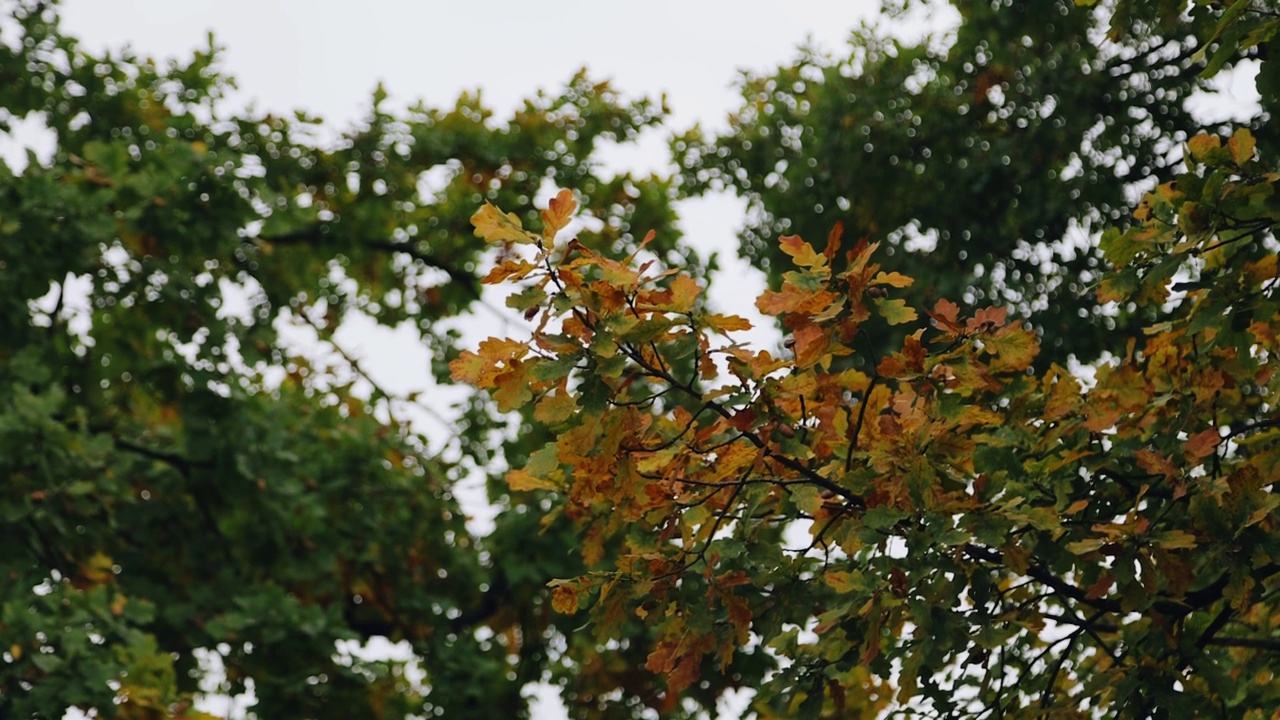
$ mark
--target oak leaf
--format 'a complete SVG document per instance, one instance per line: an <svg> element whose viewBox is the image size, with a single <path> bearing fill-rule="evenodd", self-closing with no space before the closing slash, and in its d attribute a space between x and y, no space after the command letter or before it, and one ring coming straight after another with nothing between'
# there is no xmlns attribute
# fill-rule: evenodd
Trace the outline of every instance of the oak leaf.
<svg viewBox="0 0 1280 720"><path fill-rule="evenodd" d="M817 253L812 246L796 235L787 235L779 238L779 245L782 251L791 257L797 266L813 271L825 271L827 266L827 258L822 254Z"/></svg>
<svg viewBox="0 0 1280 720"><path fill-rule="evenodd" d="M510 242L521 244L534 244L540 241L539 237L524 230L518 216L513 213L504 213L491 203L486 202L471 218L471 222L475 229L474 234L489 243Z"/></svg>
<svg viewBox="0 0 1280 720"><path fill-rule="evenodd" d="M887 323L891 325L901 325L916 320L918 316L914 309L906 305L906 301L902 299L883 299L879 298L873 300L875 306Z"/></svg>
<svg viewBox="0 0 1280 720"><path fill-rule="evenodd" d="M571 190L567 189L561 189L556 196L550 200L548 208L540 213L544 224L542 238L547 245L551 245L557 233L568 225L577 207L577 203Z"/></svg>

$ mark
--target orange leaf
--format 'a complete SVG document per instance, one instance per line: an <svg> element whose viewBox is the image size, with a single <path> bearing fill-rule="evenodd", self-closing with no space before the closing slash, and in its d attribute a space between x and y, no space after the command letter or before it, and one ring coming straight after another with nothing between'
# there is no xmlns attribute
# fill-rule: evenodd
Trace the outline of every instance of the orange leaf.
<svg viewBox="0 0 1280 720"><path fill-rule="evenodd" d="M990 307L980 309L967 321L966 326L970 332L992 332L999 328L1004 326L1007 316L1007 310L1003 308Z"/></svg>
<svg viewBox="0 0 1280 720"><path fill-rule="evenodd" d="M799 328L793 333L794 345L797 367L805 368L819 363L827 351L830 339L821 327L813 323L809 323Z"/></svg>
<svg viewBox="0 0 1280 720"><path fill-rule="evenodd" d="M935 305L931 316L941 320L951 326L957 326L959 309L956 304L946 299L939 299Z"/></svg>
<svg viewBox="0 0 1280 720"><path fill-rule="evenodd" d="M548 209L542 211L541 215L544 225L542 236L549 246L557 233L569 224L573 214L577 208L577 203L571 190L562 188L555 197L550 200Z"/></svg>
<svg viewBox="0 0 1280 720"><path fill-rule="evenodd" d="M767 290L757 298L756 307L765 315L780 315L786 313L803 313L812 314L824 310L838 299L835 294L825 290L817 292L803 290L786 281L778 292Z"/></svg>
<svg viewBox="0 0 1280 720"><path fill-rule="evenodd" d="M1081 499L1068 506L1063 512L1064 517L1074 515L1084 509L1089 505L1090 501L1089 499Z"/></svg>
<svg viewBox="0 0 1280 720"><path fill-rule="evenodd" d="M579 589L577 581L557 579L547 584L552 588L552 606L555 611L567 615L571 615L577 612L579 604Z"/></svg>
<svg viewBox="0 0 1280 720"><path fill-rule="evenodd" d="M482 388L491 386L498 375L508 372L528 351L528 346L523 342L506 339L489 338L481 342L477 352L463 351L460 356L450 363L452 378L460 382L465 382Z"/></svg>
<svg viewBox="0 0 1280 720"><path fill-rule="evenodd" d="M681 656L674 667L667 676L668 692L672 695L677 695L698 680L701 670L701 659L698 653L688 653Z"/></svg>
<svg viewBox="0 0 1280 720"><path fill-rule="evenodd" d="M1055 365L1052 372L1046 376L1043 386L1047 387L1043 416L1047 420L1057 420L1074 412L1082 405L1083 401L1080 384L1076 379L1064 370Z"/></svg>
<svg viewBox="0 0 1280 720"><path fill-rule="evenodd" d="M815 252L813 248L798 235L787 235L779 238L779 244L782 251L792 257L794 263L800 267L812 270L826 269L827 258Z"/></svg>
<svg viewBox="0 0 1280 720"><path fill-rule="evenodd" d="M1187 457L1193 460L1198 460L1214 452L1220 441L1220 434L1216 428L1210 428L1189 437L1184 447Z"/></svg>
<svg viewBox="0 0 1280 720"><path fill-rule="evenodd" d="M831 230L828 236L827 244L823 253L828 262L833 261L838 251L843 231L843 225L841 221L836 221Z"/></svg>
<svg viewBox="0 0 1280 720"><path fill-rule="evenodd" d="M1179 478L1179 472L1175 465L1158 451L1150 448L1143 448L1134 452L1134 458L1140 468L1149 473L1163 475L1166 479L1173 480Z"/></svg>
<svg viewBox="0 0 1280 720"><path fill-rule="evenodd" d="M944 339L953 338L961 332L962 328L958 320L959 309L957 305L945 299L939 299L935 305L933 311L925 310L926 314L935 322L944 335Z"/></svg>

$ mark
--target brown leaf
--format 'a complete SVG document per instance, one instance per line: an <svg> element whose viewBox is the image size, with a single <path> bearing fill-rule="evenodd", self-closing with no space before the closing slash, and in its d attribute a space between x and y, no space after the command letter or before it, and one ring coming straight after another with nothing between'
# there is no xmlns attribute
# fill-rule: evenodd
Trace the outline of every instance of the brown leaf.
<svg viewBox="0 0 1280 720"><path fill-rule="evenodd" d="M557 579L547 584L552 588L552 606L555 611L567 615L573 615L578 611L580 586L577 581Z"/></svg>
<svg viewBox="0 0 1280 720"><path fill-rule="evenodd" d="M837 220L830 231L823 254L828 262L833 262L838 251L843 233L843 223Z"/></svg>
<svg viewBox="0 0 1280 720"><path fill-rule="evenodd" d="M1189 459L1196 461L1209 455L1215 451L1220 441L1220 435L1217 428L1210 428L1189 437L1184 446L1184 452Z"/></svg>
<svg viewBox="0 0 1280 720"><path fill-rule="evenodd" d="M1091 600L1095 600L1104 597L1115 583L1115 579L1114 574L1110 571L1104 571L1099 577L1086 591L1086 599Z"/></svg>

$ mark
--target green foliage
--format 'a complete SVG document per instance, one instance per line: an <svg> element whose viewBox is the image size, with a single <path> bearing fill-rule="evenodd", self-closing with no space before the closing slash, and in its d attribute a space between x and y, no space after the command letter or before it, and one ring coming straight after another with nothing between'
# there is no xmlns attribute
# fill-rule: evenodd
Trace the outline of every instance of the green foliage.
<svg viewBox="0 0 1280 720"><path fill-rule="evenodd" d="M885 711L945 715L1262 716L1280 703L1275 675L1276 471L1276 162L1261 149L1280 146L1264 117L1239 131L1198 134L1181 101L1206 77L1271 48L1275 17L1250 3L1171 3L955 2L963 21L945 48L857 33L847 61L813 56L744 84L744 103L725 138L679 137L681 179L599 176L594 148L661 124L666 109L580 75L500 121L472 94L450 107L395 110L380 87L356 128L333 132L316 117L219 113L227 88L215 46L167 66L127 53L90 54L61 32L49 3L0 0L11 19L0 42L0 128L38 116L56 137L51 160L0 170L0 478L0 717L60 717L69 705L116 717L194 717L202 650L220 655L228 694L254 687L260 717L525 716L527 683L555 683L574 718L695 717L731 689L752 688L758 717L870 717ZM420 333L437 383L460 379L491 391L466 397L448 454L434 457L401 417L404 405L347 358L310 362L293 354L283 330L301 328L332 349L337 326L355 316ZM703 265L676 231L671 198L720 186L746 193L753 210L743 249L773 275L756 308L781 320L785 350L752 350L733 339L749 322L706 306ZM506 303L536 324L532 336L458 349L456 326L482 303L480 274L519 289ZM483 475L500 514L489 536L472 536L456 496L458 483ZM379 636L409 644L414 661L362 661L335 650ZM1061 366L1068 354L1089 358L1112 351L1087 384ZM1073 225L1106 231L1097 249L1061 242ZM938 234L933 254L907 248L905 227ZM1275 108L1272 61L1258 75L1266 112ZM552 184L565 188L540 212L531 208ZM1127 192L1150 190L1130 218Z"/></svg>
<svg viewBox="0 0 1280 720"><path fill-rule="evenodd" d="M773 240L784 233L819 239L838 221L855 237L866 235L886 242L878 261L917 280L905 296L920 307L942 298L1003 305L1032 321L1044 340L1041 368L1072 353L1086 362L1113 348L1112 331L1141 321L1103 311L1093 296L1103 265L1087 235L1123 223L1135 191L1170 179L1177 167L1179 144L1203 129L1187 110L1184 101L1221 65L1265 45L1277 27L1274 16L1244 0L1223 11L1223 3L1197 3L1189 20L1182 17L1185 3L1123 1L1076 8L1071 0L918 2L897 0L888 12L955 10L961 19L955 32L910 43L890 39L873 26L854 31L846 53L832 57L805 50L792 64L740 80L742 100L723 135L709 136L697 129L673 140L686 194L728 188L747 200L749 211L741 236L741 255L766 270L775 288L789 265ZM1258 81L1268 113L1278 106L1265 84L1280 65L1266 61ZM1214 61L1206 69L1197 48L1213 50ZM890 350L901 334L888 337L882 351ZM1096 42L1106 32L1114 42Z"/></svg>
<svg viewBox="0 0 1280 720"><path fill-rule="evenodd" d="M677 240L664 179L597 176L591 153L602 141L627 141L665 116L660 104L624 98L580 73L558 94L533 97L509 119L499 120L471 94L445 110L419 105L393 113L380 87L360 124L340 134L310 116L222 115L216 105L232 82L219 71L216 46L166 66L125 52L94 55L59 31L56 7L10 0L0 54L0 131L25 117L40 117L56 138L52 158L14 172L0 164L0 555L0 717L60 717L69 705L123 718L188 714L200 681L199 649L217 651L227 672L222 692L239 693L252 681L260 717L397 717L441 711L452 717L523 716L522 686L554 670L545 643L564 632L551 616L546 581L578 571L564 528L540 532L523 508L512 508L483 543L470 535L453 488L494 458L493 433L507 424L483 399L470 402L449 462L433 457L400 418L403 405L346 361L308 363L281 340L282 327L303 328L327 345L343 319L361 314L384 326L417 328L440 371L457 352L450 322L479 303L480 247L467 219L484 200L526 208L549 180L574 189L601 228L587 242L616 250L635 246L631 224L663 229L663 242L649 246L671 263L698 267L695 255ZM425 673L429 696L409 685L406 662L363 662L336 654L335 641L407 640Z"/></svg>

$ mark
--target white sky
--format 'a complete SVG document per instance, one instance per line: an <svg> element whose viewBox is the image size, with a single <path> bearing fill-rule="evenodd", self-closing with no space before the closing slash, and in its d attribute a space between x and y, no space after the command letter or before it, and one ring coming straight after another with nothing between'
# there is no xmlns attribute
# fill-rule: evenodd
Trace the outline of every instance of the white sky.
<svg viewBox="0 0 1280 720"><path fill-rule="evenodd" d="M695 123L721 128L737 97L732 86L741 69L764 70L789 61L803 42L838 51L851 29L876 11L878 0L696 0L631 3L572 0L555 3L500 0L477 2L290 0L63 0L64 30L95 51L129 45L138 53L158 59L183 58L205 45L208 31L225 50L222 68L237 79L241 101L278 114L302 108L342 128L364 115L373 89L380 80L399 106L419 101L448 108L462 91L479 89L500 120L540 88L554 93L583 65L627 96L666 94L673 115L668 127L681 130ZM723 268L712 297L719 309L745 314L764 285L758 272L736 259L736 235L744 207L735 199L721 196L687 202L680 209L686 237L704 251L720 250ZM426 357L411 333L390 331L356 323L338 337L384 387L401 393L426 387ZM602 160L618 170L663 171L669 164L664 133L648 133L639 147L610 151ZM568 717L553 694L541 689L533 711L537 720ZM471 323L470 341L506 331L497 321ZM743 707L741 699L720 709L722 718L737 718ZM228 712L227 699L213 699L206 711ZM772 340L771 328L754 336Z"/></svg>

